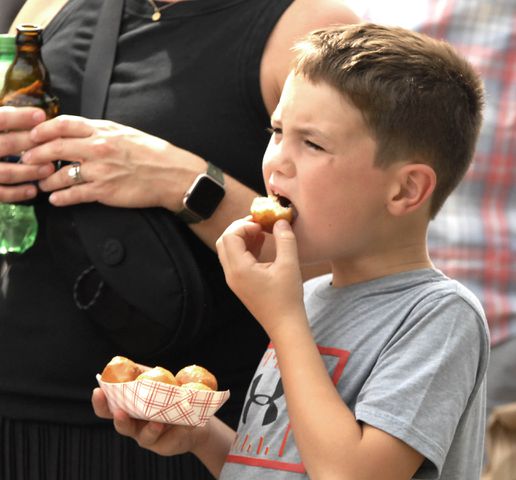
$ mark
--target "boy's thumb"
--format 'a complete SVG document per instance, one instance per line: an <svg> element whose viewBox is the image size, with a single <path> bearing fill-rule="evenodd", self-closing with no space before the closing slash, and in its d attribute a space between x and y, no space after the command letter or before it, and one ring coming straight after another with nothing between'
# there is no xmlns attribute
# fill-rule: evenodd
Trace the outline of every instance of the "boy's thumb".
<svg viewBox="0 0 516 480"><path fill-rule="evenodd" d="M280 258L286 260L294 259L297 263L298 260L296 239L291 227L287 221L282 219L277 221L274 225L273 230L276 246L276 259Z"/></svg>

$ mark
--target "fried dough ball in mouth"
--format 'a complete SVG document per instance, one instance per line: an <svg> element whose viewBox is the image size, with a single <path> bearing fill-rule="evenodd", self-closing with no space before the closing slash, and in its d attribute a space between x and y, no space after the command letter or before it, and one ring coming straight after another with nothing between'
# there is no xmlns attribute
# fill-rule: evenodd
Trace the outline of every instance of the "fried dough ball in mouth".
<svg viewBox="0 0 516 480"><path fill-rule="evenodd" d="M270 195L266 197L256 197L252 202L250 210L253 222L260 224L263 230L271 234L274 224L281 219L285 219L291 224L295 217L295 213L294 208L289 200L285 197L277 195Z"/></svg>

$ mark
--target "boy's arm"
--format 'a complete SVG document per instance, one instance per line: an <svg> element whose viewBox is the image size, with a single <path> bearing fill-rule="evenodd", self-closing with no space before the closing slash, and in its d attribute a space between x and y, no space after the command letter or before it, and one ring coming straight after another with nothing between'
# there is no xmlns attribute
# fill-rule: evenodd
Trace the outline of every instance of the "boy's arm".
<svg viewBox="0 0 516 480"><path fill-rule="evenodd" d="M212 417L204 431L200 431L195 444L190 451L201 461L214 477L218 478L236 435L236 432L216 417Z"/></svg>
<svg viewBox="0 0 516 480"><path fill-rule="evenodd" d="M275 348L282 379L291 426L304 465L311 479L372 479L393 480L410 479L423 461L423 456L403 442L390 435L370 426L359 424L350 410L340 397L330 378L311 333L304 307L302 283L294 234L286 221L278 221L274 227L277 256L272 263L261 263L257 261L262 233L258 225L244 221L237 221L231 225L217 243L218 252L228 283L267 332Z"/></svg>
<svg viewBox="0 0 516 480"><path fill-rule="evenodd" d="M423 456L403 442L388 434L371 426L359 424L351 411L340 397L330 378L310 331L306 317L296 312L297 319L291 322L289 328L275 328L271 340L275 348L282 380L292 430L305 468L312 479L373 479L392 480L411 479L423 461ZM271 322L277 322L281 325L282 321L271 312ZM295 338L295 348L292 348L292 338Z"/></svg>

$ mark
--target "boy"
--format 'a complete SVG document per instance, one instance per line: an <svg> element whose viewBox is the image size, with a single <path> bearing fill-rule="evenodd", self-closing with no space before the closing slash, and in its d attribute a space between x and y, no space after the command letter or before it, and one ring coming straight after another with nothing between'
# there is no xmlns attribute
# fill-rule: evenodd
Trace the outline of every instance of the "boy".
<svg viewBox="0 0 516 480"><path fill-rule="evenodd" d="M135 438L141 445L164 455L190 451L199 457L214 474L224 479L409 479L413 478L474 479L480 477L484 424L484 378L488 357L488 335L483 310L471 292L433 268L426 249L426 227L469 166L481 120L482 86L475 72L447 45L401 29L365 24L317 31L299 45L296 64L286 83L279 104L272 117L272 137L264 158L263 171L268 191L291 201L298 215L291 226L282 219L275 224L276 258L271 263L258 260L264 236L260 226L246 219L232 223L216 244L228 283L270 336L271 343L251 383L237 434L215 419L204 429L171 428L129 420L122 412L114 412L117 431ZM299 263L330 262L331 274L311 280L303 286ZM98 414L105 416L105 405L98 390L93 397Z"/></svg>

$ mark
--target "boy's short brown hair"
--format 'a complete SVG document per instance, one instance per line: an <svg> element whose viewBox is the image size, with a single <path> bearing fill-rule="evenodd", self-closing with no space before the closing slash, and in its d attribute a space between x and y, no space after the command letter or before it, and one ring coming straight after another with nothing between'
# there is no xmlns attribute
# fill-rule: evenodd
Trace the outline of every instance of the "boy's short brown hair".
<svg viewBox="0 0 516 480"><path fill-rule="evenodd" d="M354 104L362 113L366 123L377 142L376 165L383 167L399 160L426 163L433 167L437 176L437 184L432 199L430 215L434 217L451 191L456 187L470 165L482 119L483 87L481 80L468 62L464 59L446 42L434 40L425 35L397 27L388 27L369 23L331 27L313 32L296 46L297 55L293 73L302 75L314 83L322 81L334 87Z"/></svg>

